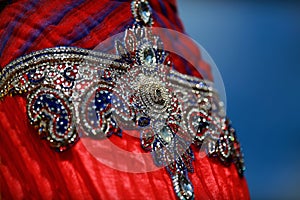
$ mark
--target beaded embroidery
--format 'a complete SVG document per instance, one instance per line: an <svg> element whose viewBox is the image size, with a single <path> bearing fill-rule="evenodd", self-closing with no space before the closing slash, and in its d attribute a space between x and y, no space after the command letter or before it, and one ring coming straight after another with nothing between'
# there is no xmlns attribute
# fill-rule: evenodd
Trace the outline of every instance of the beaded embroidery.
<svg viewBox="0 0 300 200"><path fill-rule="evenodd" d="M187 175L193 172L192 162L195 158L190 146L193 145L205 149L209 157L218 159L225 165L235 164L241 177L245 169L242 153L235 132L225 114L222 103L215 92L207 81L179 73L171 68L171 63L159 37L154 35L149 28L153 23L151 7L146 0L134 0L131 5L132 13L135 19L135 24L126 30L124 41L115 40L116 55L72 47L58 47L41 50L19 58L7 65L0 74L0 99L8 95L28 94L27 113L31 124L37 127L39 134L49 142L50 146L59 151L64 151L70 147L81 137L90 136L101 138L109 137L113 134L121 136L122 130L137 129L141 132L141 145L144 150L152 153L154 162L158 166L165 166L171 178L176 195L180 199L194 199L193 186Z"/></svg>

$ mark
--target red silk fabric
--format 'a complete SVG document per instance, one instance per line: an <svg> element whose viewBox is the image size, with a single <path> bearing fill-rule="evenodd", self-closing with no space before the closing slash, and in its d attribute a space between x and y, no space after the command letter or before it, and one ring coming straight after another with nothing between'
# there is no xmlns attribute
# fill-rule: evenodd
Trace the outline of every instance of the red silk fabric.
<svg viewBox="0 0 300 200"><path fill-rule="evenodd" d="M40 140L36 133L29 123L26 113L26 98L21 96L7 97L0 104L0 198L5 199L122 199L176 199L171 180L165 169L146 173L127 173L113 169L96 160L86 149L81 140L67 152L58 153L49 148L47 142ZM130 7L130 2L118 1L73 1L69 0L39 1L30 1L24 0L15 2L7 6L0 14L0 64L2 68L14 59L27 53L45 48L59 46L74 46L92 49L103 40L112 35L125 30L125 28L133 23ZM194 187L195 199L249 199L249 194L245 178L240 178L234 165L227 167L206 157L201 159L197 149L193 149L195 154L194 173L188 173ZM177 14L175 1L164 1L154 0L149 2L153 9L155 26L164 27L183 32L183 28ZM124 147L129 151L142 152L139 139L124 134L122 138L115 136L110 137L113 143ZM181 60L175 60L176 69L183 73L188 73ZM209 74L209 66L199 59L199 66Z"/></svg>

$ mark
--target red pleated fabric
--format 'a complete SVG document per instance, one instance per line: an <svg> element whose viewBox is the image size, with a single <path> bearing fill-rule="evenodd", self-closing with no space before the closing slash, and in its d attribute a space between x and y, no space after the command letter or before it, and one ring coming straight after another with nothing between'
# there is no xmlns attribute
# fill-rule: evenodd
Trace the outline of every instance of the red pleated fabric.
<svg viewBox="0 0 300 200"><path fill-rule="evenodd" d="M0 198L5 199L176 199L170 177L165 169L144 173L131 173L119 171L111 168L100 162L91 155L80 140L69 151L58 153L49 148L47 142L41 140L29 123L26 113L26 98L21 96L5 97L0 104L0 192ZM125 30L127 26L132 25L133 21L130 9L130 2L125 1L59 0L46 1L26 0L13 2L5 7L0 14L0 64L1 68L18 57L30 52L56 46L73 46L91 49L95 48L99 43L110 36ZM206 157L201 159L197 149L193 149L195 154L194 168L196 172L188 174L194 186L196 199L249 199L249 194L245 178L240 178L234 165L227 167ZM183 27L177 14L176 2L172 0L166 1L155 0L149 1L154 13L153 17L155 26L164 27L178 31L183 32ZM123 133L122 138L115 136L110 137L114 144L121 146L130 151L142 152L139 139ZM184 48L188 48L200 60L196 61L205 74L211 78L209 67L201 58L200 52L191 44L187 44ZM202 76L189 69L184 61L174 59L175 68L180 72L197 76Z"/></svg>

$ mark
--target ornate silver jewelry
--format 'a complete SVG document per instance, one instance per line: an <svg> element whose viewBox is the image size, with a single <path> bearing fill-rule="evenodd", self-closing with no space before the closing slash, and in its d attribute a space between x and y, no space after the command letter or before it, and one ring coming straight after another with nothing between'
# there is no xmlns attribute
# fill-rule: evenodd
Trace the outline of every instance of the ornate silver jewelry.
<svg viewBox="0 0 300 200"><path fill-rule="evenodd" d="M131 5L132 13L136 21L134 25L127 30L123 41L115 41L116 55L73 47L58 47L46 49L28 54L15 60L6 66L0 74L0 99L8 95L27 95L27 113L31 124L37 127L39 134L48 141L51 147L59 151L63 151L75 144L79 137L90 137L104 138L115 134L120 136L123 130L139 130L141 134L141 144L143 149L152 153L154 161L157 166L165 166L172 180L175 193L179 199L194 199L193 185L188 177L188 172L193 172L192 162L195 158L190 146L194 145L205 150L209 157L216 158L226 165L235 164L241 177L245 169L242 153L235 132L225 114L222 103L208 81L182 74L171 68L172 64L164 50L162 41L148 29L153 24L152 11L149 3L145 0L134 0Z"/></svg>

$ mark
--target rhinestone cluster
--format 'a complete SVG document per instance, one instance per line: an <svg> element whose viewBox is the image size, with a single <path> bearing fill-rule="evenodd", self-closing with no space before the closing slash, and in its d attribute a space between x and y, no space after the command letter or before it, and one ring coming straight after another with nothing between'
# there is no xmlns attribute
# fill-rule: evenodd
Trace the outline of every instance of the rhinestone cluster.
<svg viewBox="0 0 300 200"><path fill-rule="evenodd" d="M38 130L38 134L49 142L50 146L59 151L64 151L76 143L80 137L106 138L114 134L121 136L123 130L135 129L141 132L141 145L144 150L152 153L154 162L158 166L164 166L170 175L176 195L180 199L194 199L194 188L187 174L194 172L193 166L194 154L191 149L191 145L204 149L209 157L220 160L225 166L234 163L241 177L245 169L241 149L234 130L226 117L223 104L209 82L197 78L182 74L172 69L172 64L159 37L152 33L151 28L153 22L151 5L145 0L134 0L131 4L131 10L135 20L133 26L127 29L123 41L115 40L116 54L109 54L73 47L57 47L34 52L19 58L7 65L0 74L0 99L8 95L27 95L27 113L30 121Z"/></svg>
<svg viewBox="0 0 300 200"><path fill-rule="evenodd" d="M134 17L136 21L136 22L140 23L143 25L152 25L153 22L152 17L152 10L147 0L133 0L131 4L131 9Z"/></svg>

